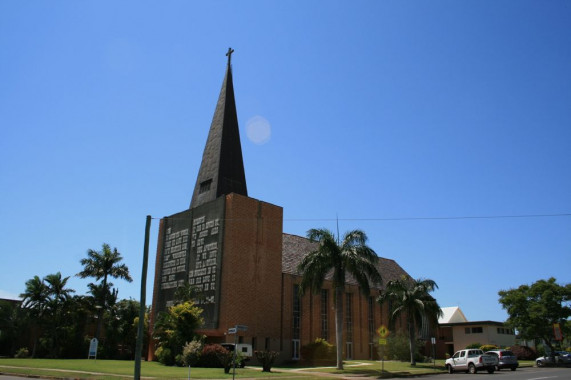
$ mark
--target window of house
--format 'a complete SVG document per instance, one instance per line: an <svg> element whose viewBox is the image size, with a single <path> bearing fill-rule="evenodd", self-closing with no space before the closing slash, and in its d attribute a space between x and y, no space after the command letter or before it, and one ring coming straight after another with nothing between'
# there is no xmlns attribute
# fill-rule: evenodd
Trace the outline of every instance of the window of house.
<svg viewBox="0 0 571 380"><path fill-rule="evenodd" d="M483 327L473 327L472 329L472 333L474 334L479 333L483 333Z"/></svg>
<svg viewBox="0 0 571 380"><path fill-rule="evenodd" d="M292 359L295 360L299 360L300 358L300 340L298 339L292 339Z"/></svg>
<svg viewBox="0 0 571 380"><path fill-rule="evenodd" d="M346 321L346 359L353 359L353 348L352 344L353 340L353 336L352 303L352 294L347 292L346 297L346 302L345 309L346 313L345 317Z"/></svg>
<svg viewBox="0 0 571 380"><path fill-rule="evenodd" d="M468 327L466 327L465 330L465 334L470 334L471 333L471 329Z"/></svg>
<svg viewBox="0 0 571 380"><path fill-rule="evenodd" d="M329 300L328 294L328 290L326 289L322 289L321 292L321 338L325 340L329 340L328 333L328 298Z"/></svg>
<svg viewBox="0 0 571 380"><path fill-rule="evenodd" d="M374 312L374 297L370 296L368 299L368 329L369 343L373 342L375 337L375 333Z"/></svg>
<svg viewBox="0 0 571 380"><path fill-rule="evenodd" d="M301 299L299 291L299 285L294 283L293 290L292 327L292 359L297 360L299 359L300 339L301 311Z"/></svg>
<svg viewBox="0 0 571 380"><path fill-rule="evenodd" d="M353 343L351 342L346 342L346 360L347 358L349 360L353 358Z"/></svg>

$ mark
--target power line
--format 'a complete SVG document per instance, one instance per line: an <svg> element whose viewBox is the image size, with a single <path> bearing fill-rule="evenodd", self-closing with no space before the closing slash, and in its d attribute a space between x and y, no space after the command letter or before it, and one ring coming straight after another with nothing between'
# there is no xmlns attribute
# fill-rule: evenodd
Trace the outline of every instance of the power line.
<svg viewBox="0 0 571 380"><path fill-rule="evenodd" d="M283 221L292 222L318 222L341 221L406 221L441 220L459 220L482 219L499 219L522 218L541 218L564 217L571 217L571 213L560 213L556 214L530 214L508 215L492 215L470 216L456 216L434 217L404 217L382 218L284 218ZM178 217L165 217L171 220L187 220L190 218ZM250 220L256 218L233 218L231 219L221 219L224 220ZM155 217L151 218L157 221L164 218Z"/></svg>
<svg viewBox="0 0 571 380"><path fill-rule="evenodd" d="M563 213L559 214L534 214L512 215L496 215L474 216L461 216L439 217L405 217L383 218L338 218L306 219L302 218L284 219L284 221L334 221L338 220L343 221L397 221L420 220L451 220L474 219L494 219L517 218L534 218L557 217L567 217L571 216L571 213Z"/></svg>

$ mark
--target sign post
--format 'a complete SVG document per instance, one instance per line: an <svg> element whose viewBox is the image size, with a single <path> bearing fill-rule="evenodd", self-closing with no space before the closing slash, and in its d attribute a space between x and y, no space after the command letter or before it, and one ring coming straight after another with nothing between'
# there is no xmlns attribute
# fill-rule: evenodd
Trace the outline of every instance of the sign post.
<svg viewBox="0 0 571 380"><path fill-rule="evenodd" d="M379 334L379 338L378 342L381 347L381 361L382 365L381 370L381 375L383 378L384 374L384 346L386 346L387 342L387 337L389 336L390 332L386 326L385 325L381 325L377 330L378 336Z"/></svg>
<svg viewBox="0 0 571 380"><path fill-rule="evenodd" d="M247 331L248 327L244 325L235 325L235 327L231 328L228 329L227 333L230 334L234 334L235 336L234 351L232 363L233 365L233 380L235 379L236 359L238 346L237 348L238 340L238 334L237 336L238 331Z"/></svg>
<svg viewBox="0 0 571 380"><path fill-rule="evenodd" d="M436 341L435 337L431 337L431 341L433 357L433 366L435 370L435 345Z"/></svg>

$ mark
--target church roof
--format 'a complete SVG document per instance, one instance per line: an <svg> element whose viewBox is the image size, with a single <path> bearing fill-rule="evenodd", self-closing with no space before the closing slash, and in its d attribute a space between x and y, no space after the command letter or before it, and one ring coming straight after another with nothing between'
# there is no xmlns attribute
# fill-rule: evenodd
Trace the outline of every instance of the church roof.
<svg viewBox="0 0 571 380"><path fill-rule="evenodd" d="M297 271L297 267L303 257L313 250L317 249L318 243L312 242L306 238L294 235L284 233L282 239L282 273L294 275L302 275ZM385 258L379 257L377 267L382 278L384 284L392 280L396 280L400 279L402 275L408 276L407 272L393 260ZM351 276L347 276L346 283L354 285L359 285ZM327 276L326 279L331 281L331 276ZM385 285L381 285L382 290Z"/></svg>
<svg viewBox="0 0 571 380"><path fill-rule="evenodd" d="M231 57L233 50L229 49L227 54L228 62L224 79L210 128L191 202L189 208L194 208L224 195L235 193L247 196L246 180L241 147L232 76Z"/></svg>

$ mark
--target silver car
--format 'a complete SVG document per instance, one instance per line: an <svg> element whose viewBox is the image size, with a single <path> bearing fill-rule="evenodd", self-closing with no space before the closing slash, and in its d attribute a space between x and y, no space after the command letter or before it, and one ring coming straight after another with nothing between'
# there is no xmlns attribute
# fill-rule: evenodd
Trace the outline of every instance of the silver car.
<svg viewBox="0 0 571 380"><path fill-rule="evenodd" d="M571 364L571 353L564 351L556 351L551 355L547 355L540 357L536 358L536 366L541 367L547 365L567 365L567 366Z"/></svg>
<svg viewBox="0 0 571 380"><path fill-rule="evenodd" d="M495 369L499 371L499 370L505 368L509 368L514 372L519 365L517 358L512 351L503 349L498 349L496 350L487 351L486 354L494 356L498 358L498 364Z"/></svg>

